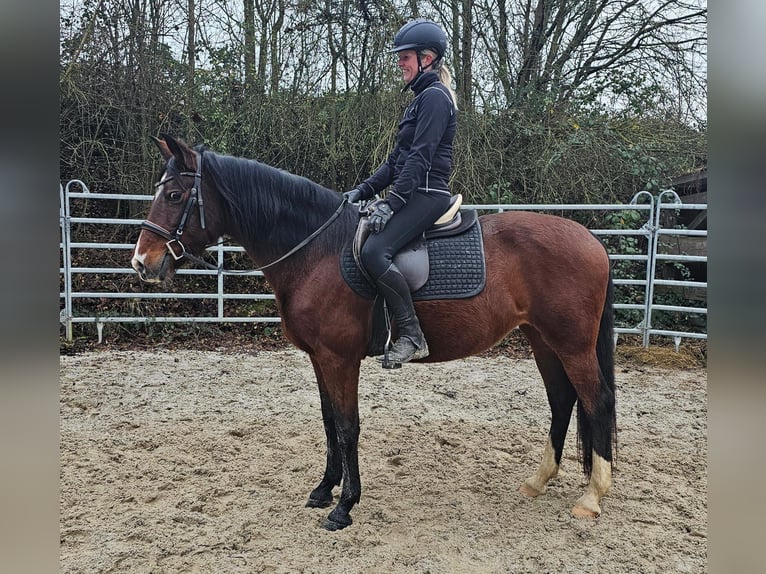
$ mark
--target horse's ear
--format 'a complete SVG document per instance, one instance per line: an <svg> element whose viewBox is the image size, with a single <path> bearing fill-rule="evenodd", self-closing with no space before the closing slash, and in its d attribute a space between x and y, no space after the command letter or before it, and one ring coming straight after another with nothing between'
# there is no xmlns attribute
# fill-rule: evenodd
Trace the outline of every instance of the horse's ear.
<svg viewBox="0 0 766 574"><path fill-rule="evenodd" d="M196 157L194 152L186 143L181 140L165 134L161 134L161 138L163 139L172 155L175 157L177 166L180 171L196 171Z"/></svg>
<svg viewBox="0 0 766 574"><path fill-rule="evenodd" d="M154 136L150 136L151 139L159 149L163 158L167 161L173 155L164 139L161 139Z"/></svg>

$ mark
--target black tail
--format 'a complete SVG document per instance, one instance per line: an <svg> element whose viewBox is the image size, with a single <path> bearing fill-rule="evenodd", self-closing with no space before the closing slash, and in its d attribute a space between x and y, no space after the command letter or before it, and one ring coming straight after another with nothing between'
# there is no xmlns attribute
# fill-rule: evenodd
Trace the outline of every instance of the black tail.
<svg viewBox="0 0 766 574"><path fill-rule="evenodd" d="M592 454L594 450L606 460L612 462L617 449L617 437L614 362L614 284L610 273L604 305L601 317L596 346L596 352L600 369L600 391L596 411L592 417L587 417L580 401L577 401L578 445L585 475L590 476L592 469Z"/></svg>
<svg viewBox="0 0 766 574"><path fill-rule="evenodd" d="M614 301L614 284L610 273L607 289L607 293L601 318L596 350L600 368L604 378L604 382L611 391L615 392L614 357L614 311L613 307Z"/></svg>

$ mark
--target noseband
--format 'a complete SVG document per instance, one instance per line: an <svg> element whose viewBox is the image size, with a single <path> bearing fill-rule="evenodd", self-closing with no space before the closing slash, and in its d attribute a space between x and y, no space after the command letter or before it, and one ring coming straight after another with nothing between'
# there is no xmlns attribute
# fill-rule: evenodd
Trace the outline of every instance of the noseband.
<svg viewBox="0 0 766 574"><path fill-rule="evenodd" d="M171 256L177 261L186 258L190 259L209 268L216 269L217 268L188 252L180 240L194 205L198 203L201 228L205 229L204 205L201 187L203 156L204 151L199 151L196 172L183 172L160 181L154 187L158 187L173 179L175 179L184 191L188 191L189 195L179 222L174 232L169 231L163 227L147 219L141 223L141 228L148 230L166 239L166 246ZM181 176L194 176L194 183L190 191L185 187L179 178Z"/></svg>

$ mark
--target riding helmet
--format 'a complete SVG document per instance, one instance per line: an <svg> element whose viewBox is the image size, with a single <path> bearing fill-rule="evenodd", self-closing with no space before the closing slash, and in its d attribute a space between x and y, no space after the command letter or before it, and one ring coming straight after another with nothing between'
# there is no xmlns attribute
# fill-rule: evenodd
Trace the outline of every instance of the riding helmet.
<svg viewBox="0 0 766 574"><path fill-rule="evenodd" d="M436 53L438 58L444 57L447 47L447 43L446 34L439 25L432 21L425 19L417 19L407 23L401 27L395 36L393 46L388 52L397 52L405 50L414 50L418 52L427 49L431 49Z"/></svg>

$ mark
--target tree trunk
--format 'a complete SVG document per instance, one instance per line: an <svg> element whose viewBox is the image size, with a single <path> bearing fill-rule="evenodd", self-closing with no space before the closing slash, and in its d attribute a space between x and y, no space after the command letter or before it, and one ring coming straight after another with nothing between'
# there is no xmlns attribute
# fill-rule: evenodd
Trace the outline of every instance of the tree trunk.
<svg viewBox="0 0 766 574"><path fill-rule="evenodd" d="M271 53L271 75L270 79L271 93L274 94L278 92L282 72L281 69L281 63L279 47L279 37L285 18L285 4L284 0L279 0L277 9L278 11L273 25L271 28L270 47Z"/></svg>
<svg viewBox="0 0 766 574"><path fill-rule="evenodd" d="M196 60L196 45L195 35L196 29L195 6L195 0L188 0L188 23L187 30L188 34L187 53L186 94L186 110L187 123L186 138L188 142L193 142L195 129L193 118L195 111L194 105Z"/></svg>
<svg viewBox="0 0 766 574"><path fill-rule="evenodd" d="M545 25L547 17L547 11L546 0L539 0L534 11L534 19L527 46L523 55L523 60L519 70L517 82L518 86L524 91L540 73L540 56L545 40Z"/></svg>
<svg viewBox="0 0 766 574"><path fill-rule="evenodd" d="M462 34L461 43L462 69L459 76L460 80L458 84L458 93L462 96L463 108L467 111L473 110L474 106L473 92L472 69L473 51L472 0L462 0Z"/></svg>
<svg viewBox="0 0 766 574"><path fill-rule="evenodd" d="M508 43L508 18L506 0L498 0L498 29L497 33L498 63L498 78L503 90L504 100L507 102L511 101L512 93L512 84L509 71L510 57Z"/></svg>
<svg viewBox="0 0 766 574"><path fill-rule="evenodd" d="M245 92L248 96L252 96L255 92L255 76L256 70L255 55L256 51L255 30L255 7L254 0L243 0L244 16L244 20L243 24L244 30L244 62Z"/></svg>

